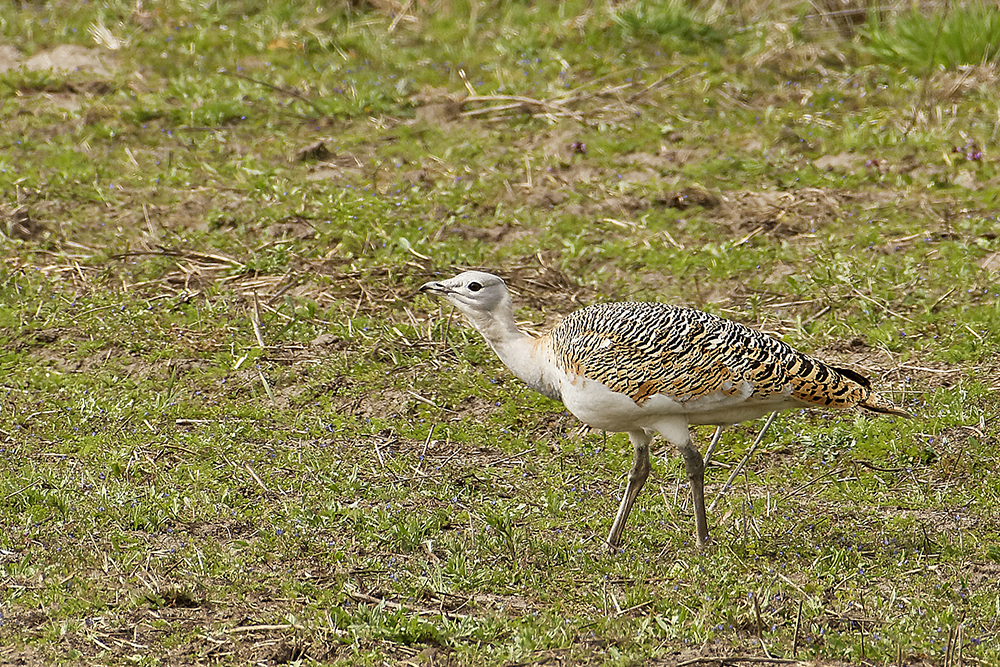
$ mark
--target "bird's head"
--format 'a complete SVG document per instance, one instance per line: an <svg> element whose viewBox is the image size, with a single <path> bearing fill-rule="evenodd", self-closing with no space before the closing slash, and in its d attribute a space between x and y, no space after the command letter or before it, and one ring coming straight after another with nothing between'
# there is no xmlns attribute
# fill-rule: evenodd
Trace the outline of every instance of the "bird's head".
<svg viewBox="0 0 1000 667"><path fill-rule="evenodd" d="M497 276L488 273L476 271L467 271L447 280L426 282L419 290L422 292L442 297L463 312L475 327L480 329L480 323L509 316L512 310L509 292L503 280Z"/></svg>

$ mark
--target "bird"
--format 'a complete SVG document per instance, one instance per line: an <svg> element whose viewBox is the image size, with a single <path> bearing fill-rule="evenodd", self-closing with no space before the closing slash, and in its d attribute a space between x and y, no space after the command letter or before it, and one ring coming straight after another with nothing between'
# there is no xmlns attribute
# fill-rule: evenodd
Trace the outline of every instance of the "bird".
<svg viewBox="0 0 1000 667"><path fill-rule="evenodd" d="M674 446L683 458L693 504L697 545L704 549L709 538L704 496L704 458L691 438L691 425L717 425L715 441L723 427L790 409L813 407L840 409L857 407L870 412L903 417L912 416L875 390L868 378L850 369L833 366L798 351L778 339L734 321L696 309L657 302L626 301L594 304L573 312L542 336L531 336L517 326L511 294L502 278L482 271L466 271L449 279L426 282L418 291L443 299L457 308L513 374L533 390L563 403L569 412L593 429L627 433L635 454L625 490L606 541L609 548L618 551L631 509L650 473L649 445L657 433Z"/></svg>

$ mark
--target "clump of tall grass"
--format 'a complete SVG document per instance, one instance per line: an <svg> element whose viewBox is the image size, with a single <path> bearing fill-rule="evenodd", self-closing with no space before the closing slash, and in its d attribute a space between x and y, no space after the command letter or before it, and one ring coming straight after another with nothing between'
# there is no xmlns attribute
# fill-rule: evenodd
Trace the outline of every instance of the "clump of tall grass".
<svg viewBox="0 0 1000 667"><path fill-rule="evenodd" d="M887 63L910 67L953 67L1000 62L1000 11L980 6L967 8L956 8L932 15L926 15L915 9L905 12L886 22L880 21L873 15L862 32L862 50Z"/></svg>
<svg viewBox="0 0 1000 667"><path fill-rule="evenodd" d="M667 0L663 2L648 2L640 1L614 13L613 18L627 36L642 39L658 39L678 49L687 44L717 44L726 40L728 31L722 26L711 22L707 16L696 10L682 0Z"/></svg>

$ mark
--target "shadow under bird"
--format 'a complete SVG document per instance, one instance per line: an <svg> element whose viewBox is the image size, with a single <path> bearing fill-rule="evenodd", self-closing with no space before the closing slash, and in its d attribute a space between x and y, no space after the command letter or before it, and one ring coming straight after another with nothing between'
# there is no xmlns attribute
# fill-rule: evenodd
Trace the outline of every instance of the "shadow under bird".
<svg viewBox="0 0 1000 667"><path fill-rule="evenodd" d="M509 369L528 386L550 398L562 401L569 411L588 426L612 432L627 432L635 452L627 486L607 539L609 547L618 548L631 508L650 472L649 443L658 432L683 456L692 494L698 544L703 548L708 538L704 493L704 459L690 436L689 425L730 425L787 409L813 407L841 409L856 407L881 414L911 416L871 388L870 380L852 370L830 366L754 329L698 310L652 302L616 302L590 306L574 312L541 337L532 337L517 327L510 294L502 278L485 272L467 271L447 280L427 282L419 290L445 299L461 311Z"/></svg>

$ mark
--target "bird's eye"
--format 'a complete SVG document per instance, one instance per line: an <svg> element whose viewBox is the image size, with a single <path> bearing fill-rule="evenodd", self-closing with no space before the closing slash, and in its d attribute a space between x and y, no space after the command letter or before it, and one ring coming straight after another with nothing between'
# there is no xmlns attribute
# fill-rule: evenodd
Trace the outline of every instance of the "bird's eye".
<svg viewBox="0 0 1000 667"><path fill-rule="evenodd" d="M473 292L477 292L481 290L483 286L479 283L477 282L473 282L468 285L468 289Z"/></svg>

